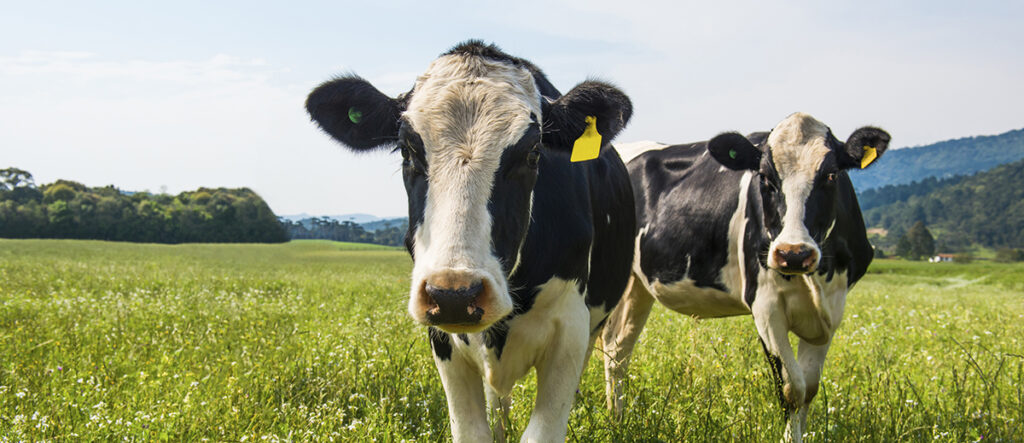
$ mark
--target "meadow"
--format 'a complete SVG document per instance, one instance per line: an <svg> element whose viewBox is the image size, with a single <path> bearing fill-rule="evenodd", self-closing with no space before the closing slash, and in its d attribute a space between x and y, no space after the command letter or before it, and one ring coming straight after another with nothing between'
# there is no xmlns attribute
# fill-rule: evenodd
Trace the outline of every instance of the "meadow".
<svg viewBox="0 0 1024 443"><path fill-rule="evenodd" d="M298 241L281 245L161 245L55 240L0 240L0 440L337 441L441 441L449 439L446 405L423 328L412 323L405 311L411 261L402 249L318 241ZM809 415L808 441L1024 441L1024 265L977 261L970 264L935 264L878 260L850 295L846 313L826 364L822 388ZM615 423L604 408L603 368L597 351L589 362L569 425L569 441L778 441L784 425L766 363L749 317L697 321L657 306L653 312L633 360L625 418ZM511 435L516 436L526 427L536 383L531 375L516 388L512 401Z"/></svg>

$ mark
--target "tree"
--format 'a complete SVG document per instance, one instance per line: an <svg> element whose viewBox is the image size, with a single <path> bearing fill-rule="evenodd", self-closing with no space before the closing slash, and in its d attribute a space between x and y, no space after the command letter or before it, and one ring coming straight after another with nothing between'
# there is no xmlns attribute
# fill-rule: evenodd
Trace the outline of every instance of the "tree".
<svg viewBox="0 0 1024 443"><path fill-rule="evenodd" d="M923 258L932 256L935 252L935 239L925 226L923 222L918 221L909 229L905 235L901 237L897 245L897 254L911 260L919 260Z"/></svg>
<svg viewBox="0 0 1024 443"><path fill-rule="evenodd" d="M909 238L907 235L903 235L898 239L895 250L895 255L906 258L911 259L912 250L912 246Z"/></svg>
<svg viewBox="0 0 1024 443"><path fill-rule="evenodd" d="M69 185L62 183L48 186L44 192L44 201L48 203L58 201L69 201L75 198L76 194L75 190Z"/></svg>
<svg viewBox="0 0 1024 443"><path fill-rule="evenodd" d="M35 188L33 176L27 171L12 167L4 169L0 169L0 190L12 190L23 187Z"/></svg>

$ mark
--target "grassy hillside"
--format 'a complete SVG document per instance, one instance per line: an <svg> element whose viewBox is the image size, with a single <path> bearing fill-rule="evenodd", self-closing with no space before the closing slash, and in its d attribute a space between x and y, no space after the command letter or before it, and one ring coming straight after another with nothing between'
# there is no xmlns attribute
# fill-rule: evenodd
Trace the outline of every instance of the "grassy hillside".
<svg viewBox="0 0 1024 443"><path fill-rule="evenodd" d="M221 441L440 441L450 438L445 400L422 327L414 325L405 312L411 262L404 252L389 248L310 241L273 245L148 245L86 241L0 240L0 441L110 441L114 440ZM1024 297L1024 266L981 263L966 265L914 263L880 260L852 293L825 369L822 389L809 416L808 437L813 441L1021 441L1024 437ZM604 409L603 376L598 352L589 363L569 424L569 441L777 441L783 427L768 368L749 317L699 321L658 308L654 310L635 354L625 420L614 423ZM516 439L526 425L537 385L531 374L512 395L512 436Z"/></svg>
<svg viewBox="0 0 1024 443"><path fill-rule="evenodd" d="M861 191L893 184L902 184L933 177L943 178L969 174L990 169L996 166L1024 159L1024 128L992 136L968 137L940 142L924 146L888 151L881 160L870 168L862 171L853 171L850 176L856 188Z"/></svg>
<svg viewBox="0 0 1024 443"><path fill-rule="evenodd" d="M987 246L1024 247L1024 161L1018 161L939 186L927 193L909 196L906 200L875 207L863 212L868 227L881 227L889 230L904 231L918 221L922 221L945 242L951 244L966 244L975 243Z"/></svg>

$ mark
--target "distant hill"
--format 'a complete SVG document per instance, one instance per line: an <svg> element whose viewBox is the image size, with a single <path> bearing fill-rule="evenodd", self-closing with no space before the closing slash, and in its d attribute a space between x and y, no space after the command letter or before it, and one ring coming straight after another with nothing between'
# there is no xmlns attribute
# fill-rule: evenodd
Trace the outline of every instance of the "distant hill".
<svg viewBox="0 0 1024 443"><path fill-rule="evenodd" d="M971 176L958 175L947 178L928 177L920 181L916 181L906 184L888 185L859 192L858 199L861 209L865 211L873 208L907 200L911 197L925 195L939 188L958 183Z"/></svg>
<svg viewBox="0 0 1024 443"><path fill-rule="evenodd" d="M327 218L336 220L340 222L348 221L353 223L362 225L363 224L384 220L384 218L369 214L358 213L335 215L313 215L306 213L299 213L301 214L285 215L279 217L294 222L308 219L317 218Z"/></svg>
<svg viewBox="0 0 1024 443"><path fill-rule="evenodd" d="M997 135L969 137L945 141L918 147L889 150L879 162L870 168L862 171L854 171L849 175L858 192L889 185L904 184L922 180L929 177L947 178L959 175L967 175L1019 160L1024 159L1024 128Z"/></svg>
<svg viewBox="0 0 1024 443"><path fill-rule="evenodd" d="M374 232L382 229L386 229L392 227L399 227L404 231L408 221L408 217L401 217L397 218L381 219L373 222L359 223L367 232Z"/></svg>
<svg viewBox="0 0 1024 443"><path fill-rule="evenodd" d="M368 232L372 232L393 227L398 227L404 230L408 219L407 217L398 217L384 218L369 214L354 214L334 215L316 216L306 213L287 215L278 217L284 221L301 225L309 229L314 225L314 220L332 220L342 223L348 222L360 226L364 230Z"/></svg>
<svg viewBox="0 0 1024 443"><path fill-rule="evenodd" d="M281 217L281 224L290 239L322 239L345 242L370 243L392 246L400 246L404 244L404 239L407 228L407 222L405 218L375 221L363 225L347 220L340 221L332 217L312 217L294 221ZM364 227L369 225L372 229Z"/></svg>
<svg viewBox="0 0 1024 443"><path fill-rule="evenodd" d="M904 200L873 207L864 211L865 222L869 227L886 229L890 231L904 232L917 221L923 221L940 241L948 245L964 245L975 243L993 247L1024 247L1024 161L1018 161L969 176L950 180L925 193L910 195Z"/></svg>

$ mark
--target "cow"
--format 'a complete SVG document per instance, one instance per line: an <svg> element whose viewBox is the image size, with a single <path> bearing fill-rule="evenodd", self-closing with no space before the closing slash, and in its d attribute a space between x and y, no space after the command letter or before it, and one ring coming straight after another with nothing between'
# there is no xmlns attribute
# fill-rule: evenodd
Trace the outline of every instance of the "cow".
<svg viewBox="0 0 1024 443"><path fill-rule="evenodd" d="M564 441L575 395L586 360L603 323L624 292L629 278L636 226L632 191L626 168L610 142L631 118L632 106L628 96L610 84L589 79L562 95L533 63L503 52L498 47L473 40L461 43L434 60L409 92L392 99L354 74L336 78L317 87L307 98L306 109L320 128L353 151L394 148L403 157L402 172L408 197L409 226L405 244L414 261L407 311L417 323L427 326L430 346L446 396L453 439L458 442L504 441L509 395L516 381L535 368L537 377L536 403L521 441ZM502 414L492 430L488 424L488 402L494 415Z"/></svg>
<svg viewBox="0 0 1024 443"><path fill-rule="evenodd" d="M621 414L623 385L629 358L655 301L672 310L701 319L751 314L772 371L786 421L785 440L801 441L809 405L817 392L824 361L833 336L842 319L847 293L864 274L873 257L856 196L846 171L868 167L887 149L890 135L874 126L857 129L844 143L836 139L828 127L807 114L795 112L769 131L743 136L737 133L723 133L706 142L670 146L643 142L620 147L634 186L638 227L630 288L608 320L603 333L608 405L615 415ZM788 338L790 331L799 338L799 354L796 359Z"/></svg>

